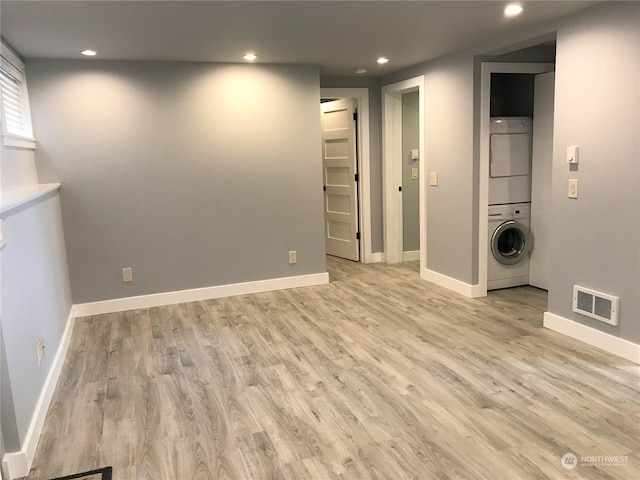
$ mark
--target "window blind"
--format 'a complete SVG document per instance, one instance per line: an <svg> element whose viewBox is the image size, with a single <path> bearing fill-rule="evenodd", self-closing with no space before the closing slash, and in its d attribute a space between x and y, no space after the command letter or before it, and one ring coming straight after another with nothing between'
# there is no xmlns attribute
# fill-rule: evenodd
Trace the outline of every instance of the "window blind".
<svg viewBox="0 0 640 480"><path fill-rule="evenodd" d="M2 97L3 111L7 133L26 136L29 132L26 132L25 123L22 83L17 80L7 73L4 69L0 69L0 86Z"/></svg>

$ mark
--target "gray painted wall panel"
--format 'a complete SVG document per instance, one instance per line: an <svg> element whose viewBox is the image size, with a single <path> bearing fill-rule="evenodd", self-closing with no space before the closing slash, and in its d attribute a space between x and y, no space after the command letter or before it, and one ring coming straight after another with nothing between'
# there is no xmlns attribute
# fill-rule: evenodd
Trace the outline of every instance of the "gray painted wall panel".
<svg viewBox="0 0 640 480"><path fill-rule="evenodd" d="M3 231L6 244L2 251L1 290L3 347L6 358L6 369L2 368L2 389L12 393L13 412L4 412L12 406L3 401L3 435L9 452L16 448L16 442L23 443L38 399L58 348L71 306L71 299L58 192L52 192L36 201L3 214ZM40 367L37 366L35 347L38 338L43 338L45 345L45 356ZM5 424L5 415L10 416L9 421Z"/></svg>
<svg viewBox="0 0 640 480"><path fill-rule="evenodd" d="M105 62L30 60L27 64L33 119L40 147L36 155L39 176L45 181L63 182L62 203L73 299L77 303L249 281L325 272L322 206L318 69L312 67L146 62ZM133 283L122 283L120 268L133 267ZM287 251L298 251L298 265L289 266Z"/></svg>
<svg viewBox="0 0 640 480"><path fill-rule="evenodd" d="M411 149L419 149L419 91L402 94L402 172L403 178L402 182L403 220L403 251L407 252L420 250L419 211L419 179L412 180L412 168L419 168L419 160L411 160Z"/></svg>
<svg viewBox="0 0 640 480"><path fill-rule="evenodd" d="M640 5L634 2L623 5L615 5L579 16L558 31L556 80L552 208L549 312L640 344L640 144L638 140L640 125ZM616 328L571 311L573 284L597 290L620 297L620 324ZM580 162L576 171L572 171L566 161L566 148L570 145L580 145ZM577 178L579 182L579 199L567 199L568 178Z"/></svg>
<svg viewBox="0 0 640 480"><path fill-rule="evenodd" d="M426 186L427 200L427 268L466 283L472 283L474 248L477 243L477 232L474 228L474 201L472 185L473 175L473 63L468 56L462 57L453 56L432 64L425 74L425 161L426 174L437 171L440 183L437 187Z"/></svg>

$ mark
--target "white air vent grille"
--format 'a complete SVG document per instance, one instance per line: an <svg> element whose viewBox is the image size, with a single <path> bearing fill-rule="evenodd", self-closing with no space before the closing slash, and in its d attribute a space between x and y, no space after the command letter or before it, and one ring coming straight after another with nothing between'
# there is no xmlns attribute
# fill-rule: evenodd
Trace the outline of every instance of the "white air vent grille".
<svg viewBox="0 0 640 480"><path fill-rule="evenodd" d="M618 306L619 298L600 292L574 285L573 292L573 311L612 325L618 325Z"/></svg>

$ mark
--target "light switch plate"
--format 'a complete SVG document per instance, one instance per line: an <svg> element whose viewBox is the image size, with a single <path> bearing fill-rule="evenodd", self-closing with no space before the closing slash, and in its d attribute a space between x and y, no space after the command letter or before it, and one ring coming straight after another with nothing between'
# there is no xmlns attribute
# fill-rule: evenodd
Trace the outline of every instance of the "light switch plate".
<svg viewBox="0 0 640 480"><path fill-rule="evenodd" d="M568 182L568 198L577 199L578 197L578 179L569 179Z"/></svg>
<svg viewBox="0 0 640 480"><path fill-rule="evenodd" d="M430 172L429 177L429 185L432 186L437 186L438 184L438 173L436 172Z"/></svg>
<svg viewBox="0 0 640 480"><path fill-rule="evenodd" d="M567 163L574 164L580 163L579 162L579 148L576 144L572 146L568 146L567 149Z"/></svg>
<svg viewBox="0 0 640 480"><path fill-rule="evenodd" d="M126 268L122 268L122 281L125 282L132 282L133 280L133 275L132 268L130 267L124 267Z"/></svg>
<svg viewBox="0 0 640 480"><path fill-rule="evenodd" d="M419 149L412 149L411 152L411 159L414 160L419 160Z"/></svg>
<svg viewBox="0 0 640 480"><path fill-rule="evenodd" d="M412 180L417 180L419 177L419 171L417 167L413 167L411 170L411 176Z"/></svg>

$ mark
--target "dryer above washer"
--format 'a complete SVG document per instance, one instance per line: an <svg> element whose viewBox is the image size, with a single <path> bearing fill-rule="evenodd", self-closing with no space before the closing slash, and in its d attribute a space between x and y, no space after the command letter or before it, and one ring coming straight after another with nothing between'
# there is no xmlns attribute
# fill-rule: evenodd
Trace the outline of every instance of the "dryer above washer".
<svg viewBox="0 0 640 480"><path fill-rule="evenodd" d="M532 119L528 117L495 117L490 119L490 145L489 184L489 205L527 202L531 200L531 155L532 133Z"/></svg>

